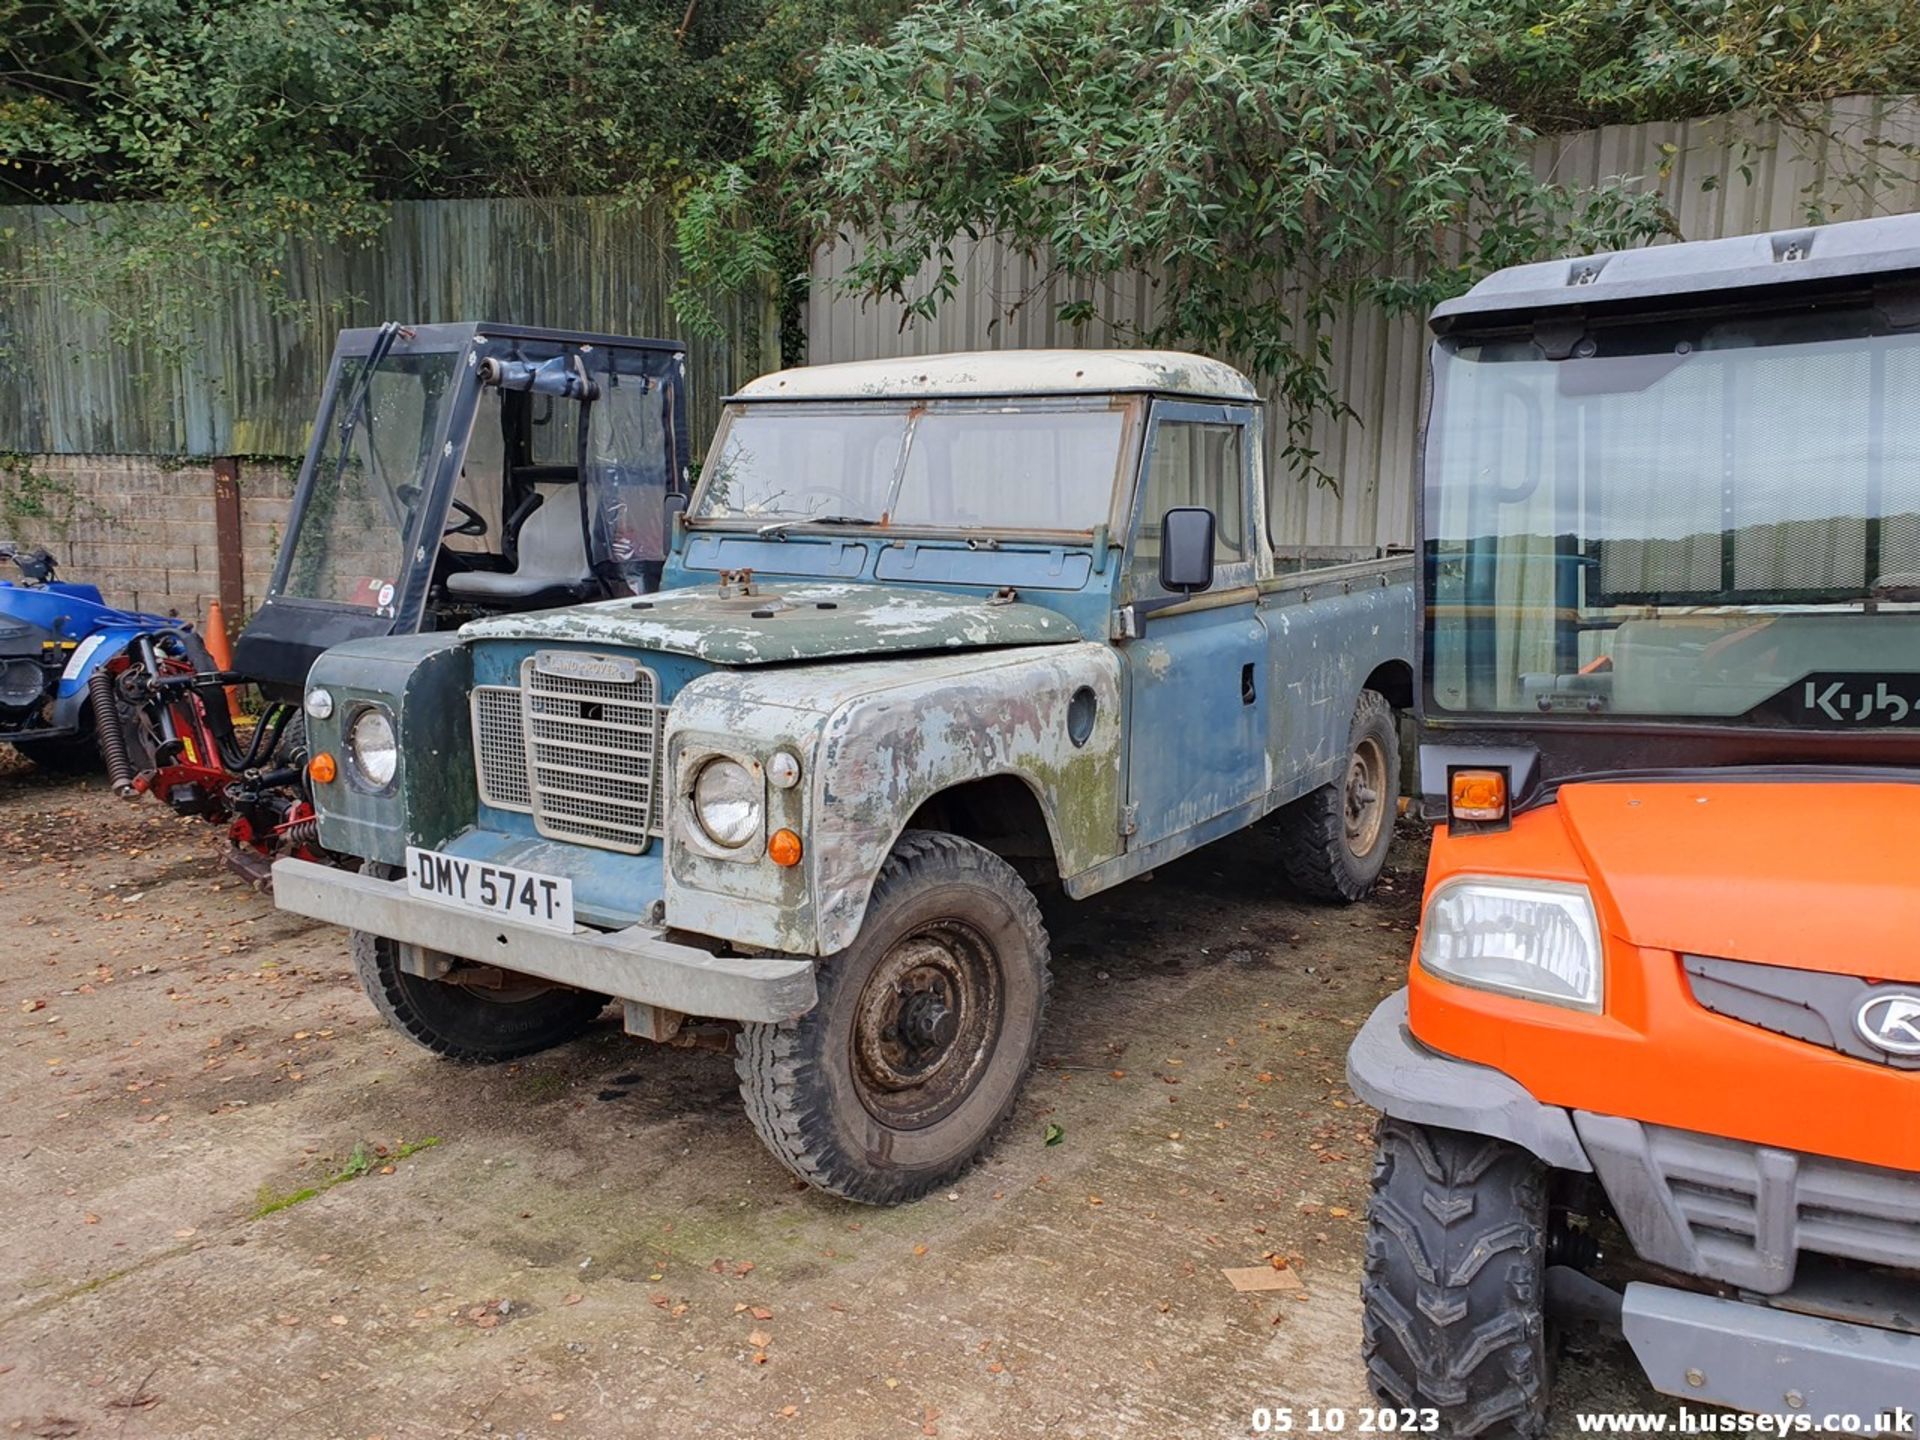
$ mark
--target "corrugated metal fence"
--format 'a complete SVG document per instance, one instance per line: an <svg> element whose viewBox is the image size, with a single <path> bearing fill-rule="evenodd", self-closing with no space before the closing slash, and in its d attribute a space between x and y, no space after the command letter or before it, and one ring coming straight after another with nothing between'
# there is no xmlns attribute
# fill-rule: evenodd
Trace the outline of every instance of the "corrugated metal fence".
<svg viewBox="0 0 1920 1440"><path fill-rule="evenodd" d="M211 272L205 282L214 302L173 319L186 338L125 342L115 338L115 317L138 308L144 298L131 283L120 304L77 298L62 286L32 280L31 259L58 227L89 223L86 209L0 209L0 248L0 452L201 455L302 453L337 329L395 319L422 322L474 319L646 336L684 334L667 301L677 276L671 219L663 209L589 201L474 200L397 203L377 240L359 249L293 244L282 267L285 299L272 303L251 278ZM778 363L777 315L769 301L737 296L720 302L723 338L688 345L696 436L712 428L718 395Z"/></svg>
<svg viewBox="0 0 1920 1440"><path fill-rule="evenodd" d="M1610 128L1544 140L1535 154L1540 172L1567 183L1593 185L1614 177L1634 177L1659 188L1688 240L1799 226L1813 218L1840 219L1920 209L1920 167L1894 146L1920 146L1920 101L1839 101L1803 131L1726 119ZM1127 345L1154 319L1155 286L1146 275L1101 282L1048 282L1041 266L991 241L960 251L960 292L931 322L904 322L899 304L864 302L838 288L850 253L845 243L817 253L808 308L809 356L814 363L974 349ZM1423 318L1362 311L1345 315L1333 329L1333 374L1353 416L1319 420L1311 443L1338 484L1314 484L1289 476L1279 453L1285 426L1270 426L1268 463L1274 534L1292 543L1352 546L1408 544L1413 536L1413 469L1425 343ZM1091 299L1101 319L1082 328L1057 321L1059 304Z"/></svg>

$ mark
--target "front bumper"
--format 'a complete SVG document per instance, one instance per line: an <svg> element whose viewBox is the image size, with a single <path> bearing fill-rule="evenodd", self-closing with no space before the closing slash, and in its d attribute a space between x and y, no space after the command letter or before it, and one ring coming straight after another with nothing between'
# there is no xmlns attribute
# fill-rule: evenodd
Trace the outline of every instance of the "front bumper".
<svg viewBox="0 0 1920 1440"><path fill-rule="evenodd" d="M1802 1416L1815 1425L1830 1417L1856 1417L1865 1425L1848 1433L1897 1433L1896 1423L1909 1427L1920 1400L1920 1335L1773 1309L1761 1305L1635 1282L1626 1288L1623 1310L1624 1334L1649 1380L1663 1393L1758 1413Z"/></svg>
<svg viewBox="0 0 1920 1440"><path fill-rule="evenodd" d="M1677 1288L1634 1283L1625 1290L1622 1327L1650 1381L1664 1393L1761 1413L1859 1416L1868 1422L1920 1399L1920 1338L1911 1312L1885 1327L1799 1311L1820 1308L1796 1269L1806 1255L1833 1256L1909 1273L1920 1268L1920 1176L1542 1104L1507 1074L1429 1049L1411 1034L1404 989L1378 1006L1348 1052L1349 1083L1369 1105L1398 1120L1505 1139L1558 1169L1594 1174L1640 1258L1754 1295L1754 1300L1723 1299ZM1867 1290L1857 1287L1838 1296L1838 1309L1861 1315Z"/></svg>
<svg viewBox="0 0 1920 1440"><path fill-rule="evenodd" d="M812 961L790 957L725 957L665 938L663 931L639 924L608 932L581 928L569 936L409 896L404 879L388 880L295 859L282 859L273 866L273 893L278 908L425 949L684 1015L746 1022L779 1023L811 1010L817 996Z"/></svg>

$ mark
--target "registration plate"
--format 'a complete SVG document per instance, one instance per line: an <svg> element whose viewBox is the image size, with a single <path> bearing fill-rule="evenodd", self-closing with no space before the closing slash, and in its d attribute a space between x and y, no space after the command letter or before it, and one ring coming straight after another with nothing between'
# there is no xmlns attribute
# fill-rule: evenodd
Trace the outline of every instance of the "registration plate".
<svg viewBox="0 0 1920 1440"><path fill-rule="evenodd" d="M407 847L407 891L413 897L570 934L575 927L571 880L513 867L411 847Z"/></svg>

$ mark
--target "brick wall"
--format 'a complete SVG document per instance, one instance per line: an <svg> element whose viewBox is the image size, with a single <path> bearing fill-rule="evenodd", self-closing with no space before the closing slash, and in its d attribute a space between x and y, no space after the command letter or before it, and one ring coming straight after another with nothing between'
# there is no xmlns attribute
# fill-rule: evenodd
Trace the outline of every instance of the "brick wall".
<svg viewBox="0 0 1920 1440"><path fill-rule="evenodd" d="M219 590L212 462L148 456L63 454L10 457L0 462L0 538L45 546L58 560L60 578L97 584L110 602L130 608L202 619ZM278 462L241 460L239 466L243 591L248 615L262 600L288 516L295 467ZM247 615L229 615L228 623L236 631Z"/></svg>

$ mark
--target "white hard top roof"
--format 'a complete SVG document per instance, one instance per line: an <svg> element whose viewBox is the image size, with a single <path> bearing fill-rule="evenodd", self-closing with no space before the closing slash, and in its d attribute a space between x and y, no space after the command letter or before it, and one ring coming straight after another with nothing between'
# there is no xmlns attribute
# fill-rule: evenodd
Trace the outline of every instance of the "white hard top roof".
<svg viewBox="0 0 1920 1440"><path fill-rule="evenodd" d="M1156 392L1191 397L1241 402L1258 400L1257 392L1241 372L1219 361L1177 351L1127 350L1029 349L957 353L799 367L767 374L746 384L731 398L745 400L795 400L978 397Z"/></svg>

